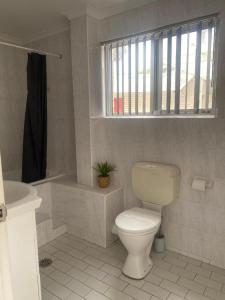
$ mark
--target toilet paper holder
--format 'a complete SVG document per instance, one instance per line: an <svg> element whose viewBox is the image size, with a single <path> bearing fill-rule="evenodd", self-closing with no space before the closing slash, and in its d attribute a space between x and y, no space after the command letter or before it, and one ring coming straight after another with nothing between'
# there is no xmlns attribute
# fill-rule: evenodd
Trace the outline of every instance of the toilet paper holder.
<svg viewBox="0 0 225 300"><path fill-rule="evenodd" d="M213 181L208 179L208 178L200 176L196 176L191 178L190 179L190 185L193 190L201 191L205 191L207 189L212 189L213 185Z"/></svg>

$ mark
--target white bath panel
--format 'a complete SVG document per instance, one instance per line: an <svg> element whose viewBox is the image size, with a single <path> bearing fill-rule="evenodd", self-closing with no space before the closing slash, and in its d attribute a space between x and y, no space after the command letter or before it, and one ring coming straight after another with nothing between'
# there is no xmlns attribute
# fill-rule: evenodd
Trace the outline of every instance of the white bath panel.
<svg viewBox="0 0 225 300"><path fill-rule="evenodd" d="M36 213L37 233L38 247L40 247L44 245L53 240L59 236L67 232L67 228L65 224L55 224L55 227L53 227L53 224L52 219L48 214L42 213L38 212L40 213Z"/></svg>

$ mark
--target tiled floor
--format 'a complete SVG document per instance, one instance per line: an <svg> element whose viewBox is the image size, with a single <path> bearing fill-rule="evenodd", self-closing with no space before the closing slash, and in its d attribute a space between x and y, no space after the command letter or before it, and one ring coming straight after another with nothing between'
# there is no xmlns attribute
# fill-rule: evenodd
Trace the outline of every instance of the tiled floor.
<svg viewBox="0 0 225 300"><path fill-rule="evenodd" d="M80 300L84 299L89 300L155 300L159 299L178 300L186 299L189 300L225 300L225 270L201 262L169 251L167 251L162 255L152 254L154 265L151 271L144 280L135 280L129 279L121 273L121 268L126 255L126 251L119 242L114 243L112 247L105 249L92 244L83 240L78 239L71 235L66 234L39 249L40 257L51 257L54 263L49 267L41 269L41 279L43 300Z"/></svg>

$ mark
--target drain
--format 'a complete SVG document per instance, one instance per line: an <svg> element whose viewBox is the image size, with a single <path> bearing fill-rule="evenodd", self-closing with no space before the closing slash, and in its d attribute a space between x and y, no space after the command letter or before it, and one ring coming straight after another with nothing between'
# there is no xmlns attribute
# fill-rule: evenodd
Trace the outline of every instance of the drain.
<svg viewBox="0 0 225 300"><path fill-rule="evenodd" d="M45 268L51 265L53 261L51 260L53 259L48 258L44 258L39 261L39 265L41 268Z"/></svg>

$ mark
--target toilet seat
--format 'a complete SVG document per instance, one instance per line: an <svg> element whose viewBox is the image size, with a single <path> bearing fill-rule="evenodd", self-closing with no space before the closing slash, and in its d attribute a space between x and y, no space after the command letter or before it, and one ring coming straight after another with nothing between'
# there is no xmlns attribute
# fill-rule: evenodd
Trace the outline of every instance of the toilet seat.
<svg viewBox="0 0 225 300"><path fill-rule="evenodd" d="M115 223L118 229L131 234L144 234L148 233L155 232L157 231L161 222L161 217L160 213L147 209L135 207L135 208L130 209L125 211L118 215L115 221Z"/></svg>

